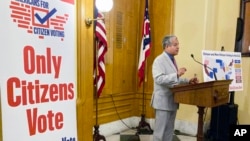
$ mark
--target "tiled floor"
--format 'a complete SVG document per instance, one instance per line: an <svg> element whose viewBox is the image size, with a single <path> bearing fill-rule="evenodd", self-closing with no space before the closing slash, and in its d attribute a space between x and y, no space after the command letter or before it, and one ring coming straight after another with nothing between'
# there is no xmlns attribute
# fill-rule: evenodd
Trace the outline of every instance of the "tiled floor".
<svg viewBox="0 0 250 141"><path fill-rule="evenodd" d="M121 135L135 135L136 133L136 131L134 130L127 130L123 132L122 133L113 135L111 136L105 137L106 139L106 141L120 141ZM183 135L177 135L177 137L179 140L180 141L195 141L197 140L196 137L194 137ZM153 141L153 139L152 135L147 135L143 134L145 135L141 134L143 135L139 135L140 141Z"/></svg>

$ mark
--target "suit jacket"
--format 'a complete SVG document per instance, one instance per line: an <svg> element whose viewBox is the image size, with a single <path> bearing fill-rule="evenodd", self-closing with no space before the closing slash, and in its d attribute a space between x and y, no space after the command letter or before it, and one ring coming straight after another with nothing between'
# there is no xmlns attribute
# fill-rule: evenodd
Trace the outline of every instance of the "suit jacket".
<svg viewBox="0 0 250 141"><path fill-rule="evenodd" d="M169 56L164 52L163 53L156 57L153 63L152 70L153 77L154 83L154 89L151 100L151 105L154 109L163 110L174 111L178 109L179 105L179 104L174 102L174 98L173 94L170 89L171 88L175 85L187 83L190 81L188 79L180 78L177 77L177 70L175 66Z"/></svg>

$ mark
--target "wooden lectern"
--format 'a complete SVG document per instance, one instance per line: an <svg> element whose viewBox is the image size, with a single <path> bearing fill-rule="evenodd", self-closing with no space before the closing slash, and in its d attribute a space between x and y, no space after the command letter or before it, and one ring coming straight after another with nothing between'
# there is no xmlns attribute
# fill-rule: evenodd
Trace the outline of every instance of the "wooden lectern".
<svg viewBox="0 0 250 141"><path fill-rule="evenodd" d="M229 102L229 84L230 84L232 80L216 80L218 81L213 81L200 83L196 84L180 85L178 85L171 89L174 94L174 99L176 103L180 103L184 104L195 105L198 107L198 124L197 137L197 141L203 141L203 122L204 108L207 107L215 107Z"/></svg>

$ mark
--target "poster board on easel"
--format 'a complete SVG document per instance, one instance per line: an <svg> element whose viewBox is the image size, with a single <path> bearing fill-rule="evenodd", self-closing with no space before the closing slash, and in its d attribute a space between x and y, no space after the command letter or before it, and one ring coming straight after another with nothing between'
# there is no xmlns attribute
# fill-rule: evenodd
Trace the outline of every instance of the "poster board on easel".
<svg viewBox="0 0 250 141"><path fill-rule="evenodd" d="M243 89L242 64L241 58L241 54L242 53L238 52L216 51L204 50L202 52L202 58L203 64L204 64L211 68L212 70L211 70L207 68L203 67L203 76L204 82L212 81L216 80L214 78L213 70L216 76L217 76L217 80L227 80L231 79L233 80L231 84L229 86L229 91L242 91Z"/></svg>

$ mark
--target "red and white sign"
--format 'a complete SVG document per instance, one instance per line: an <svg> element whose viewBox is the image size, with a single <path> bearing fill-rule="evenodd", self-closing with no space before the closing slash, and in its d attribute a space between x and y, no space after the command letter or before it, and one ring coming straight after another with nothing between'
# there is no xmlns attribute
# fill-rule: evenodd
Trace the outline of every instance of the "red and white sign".
<svg viewBox="0 0 250 141"><path fill-rule="evenodd" d="M27 141L77 141L76 110L76 98L77 94L76 73L76 39L75 34L76 24L75 4L74 0L0 0L0 8L2 12L1 16L0 33L1 46L0 57L0 85L2 120L2 129L3 141L16 141L20 140Z"/></svg>

